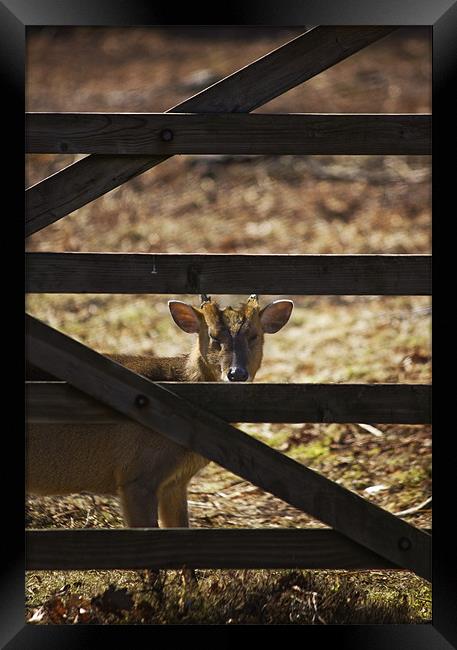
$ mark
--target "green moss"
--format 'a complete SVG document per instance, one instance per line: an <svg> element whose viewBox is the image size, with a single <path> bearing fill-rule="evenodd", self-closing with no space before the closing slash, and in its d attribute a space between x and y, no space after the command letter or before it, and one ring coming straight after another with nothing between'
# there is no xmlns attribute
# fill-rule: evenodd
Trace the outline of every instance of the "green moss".
<svg viewBox="0 0 457 650"><path fill-rule="evenodd" d="M328 436L324 436L308 444L300 444L294 447L290 455L298 459L298 458L303 462L311 462L319 459L321 460L330 453L330 445L332 441L332 438Z"/></svg>
<svg viewBox="0 0 457 650"><path fill-rule="evenodd" d="M411 488L423 485L430 477L430 470L421 466L415 466L417 465L411 467L407 470L401 471L395 471L394 477L396 485L399 485Z"/></svg>

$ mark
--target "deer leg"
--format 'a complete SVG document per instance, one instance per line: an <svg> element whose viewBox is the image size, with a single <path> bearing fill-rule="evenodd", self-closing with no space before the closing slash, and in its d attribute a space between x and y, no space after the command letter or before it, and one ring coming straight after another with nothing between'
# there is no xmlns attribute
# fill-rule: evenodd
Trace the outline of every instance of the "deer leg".
<svg viewBox="0 0 457 650"><path fill-rule="evenodd" d="M128 527L158 527L158 502L155 489L146 487L136 482L132 482L120 488L121 506L125 522Z"/></svg>
<svg viewBox="0 0 457 650"><path fill-rule="evenodd" d="M159 499L159 519L162 528L189 528L187 497L187 483L173 483L163 487L160 492Z"/></svg>
<svg viewBox="0 0 457 650"><path fill-rule="evenodd" d="M147 488L140 484L134 482L120 488L120 492L121 506L125 523L129 527L143 527L158 528L158 502L155 489ZM163 587L163 580L159 569L145 569L145 578L150 588L152 588L160 594Z"/></svg>
<svg viewBox="0 0 457 650"><path fill-rule="evenodd" d="M162 488L159 499L159 514L160 524L162 528L189 528L187 496L187 483L181 483L179 484L173 483ZM194 569L185 568L182 575L185 586L190 587L197 585L197 579Z"/></svg>

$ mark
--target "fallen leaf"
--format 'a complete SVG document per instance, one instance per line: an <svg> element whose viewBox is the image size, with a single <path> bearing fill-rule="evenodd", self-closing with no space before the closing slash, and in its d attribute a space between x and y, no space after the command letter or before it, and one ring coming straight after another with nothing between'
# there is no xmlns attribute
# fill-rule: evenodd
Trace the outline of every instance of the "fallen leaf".
<svg viewBox="0 0 457 650"><path fill-rule="evenodd" d="M36 623L41 622L44 617L46 613L45 607L41 606L33 613L32 617L28 619L28 623Z"/></svg>
<svg viewBox="0 0 457 650"><path fill-rule="evenodd" d="M388 489L388 486L381 484L377 485L376 485L365 488L366 489L362 490L368 494L375 494L381 491Z"/></svg>

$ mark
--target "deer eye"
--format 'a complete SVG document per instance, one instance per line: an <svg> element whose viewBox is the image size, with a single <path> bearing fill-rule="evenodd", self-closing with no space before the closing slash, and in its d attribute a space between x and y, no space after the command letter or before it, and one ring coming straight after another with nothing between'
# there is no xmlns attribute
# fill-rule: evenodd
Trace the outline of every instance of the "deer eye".
<svg viewBox="0 0 457 650"><path fill-rule="evenodd" d="M255 334L249 337L249 342L254 342L259 338L258 334Z"/></svg>

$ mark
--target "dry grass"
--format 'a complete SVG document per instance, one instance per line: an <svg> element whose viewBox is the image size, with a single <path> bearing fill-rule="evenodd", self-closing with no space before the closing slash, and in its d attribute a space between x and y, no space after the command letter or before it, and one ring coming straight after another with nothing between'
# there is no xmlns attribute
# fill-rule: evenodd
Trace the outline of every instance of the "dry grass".
<svg viewBox="0 0 457 650"><path fill-rule="evenodd" d="M394 156L327 156L229 157L180 156L171 159L28 239L28 250L95 251L278 253L425 253L430 251L430 163L428 157ZM198 591L185 595L177 574L171 571L158 591L145 593L140 572L30 572L27 578L28 615L41 611L35 622L277 623L428 622L431 616L429 585L407 572L200 571ZM288 32L272 32L244 41L222 34L197 40L181 32L177 41L169 30L99 29L32 30L29 40L28 111L163 111L203 87L274 48L293 36ZM268 337L259 381L332 382L430 382L430 299L419 297L344 297L293 297L296 305L291 321L279 335ZM301 425L241 425L244 430L394 513L422 501L430 494L430 427L379 425L385 436L377 438L356 425ZM273 112L428 112L430 108L430 44L426 30L404 31L364 50L259 110ZM147 352L166 355L185 350L191 339L171 324L165 296L29 295L28 311L100 351ZM197 527L315 526L320 523L212 464L191 481L190 493L191 525ZM28 499L29 527L110 527L122 525L117 500L110 497L71 496ZM109 614L92 604L91 619L77 619L76 597L85 601L104 592L110 583L129 589L135 605L122 612ZM27 171L31 184L78 158L72 156L28 155ZM431 511L425 510L406 519L417 526L430 527ZM375 485L384 486L376 492L364 491ZM236 296L225 296L222 302L238 300Z"/></svg>

